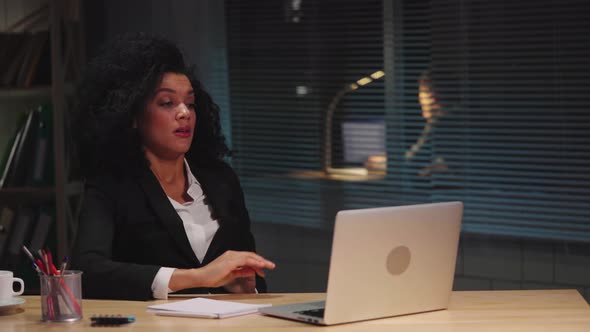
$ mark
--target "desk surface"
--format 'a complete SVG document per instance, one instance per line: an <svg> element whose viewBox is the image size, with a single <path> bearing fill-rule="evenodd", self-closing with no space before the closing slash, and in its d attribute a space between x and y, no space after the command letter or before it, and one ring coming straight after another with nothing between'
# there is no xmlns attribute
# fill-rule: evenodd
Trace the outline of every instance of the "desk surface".
<svg viewBox="0 0 590 332"><path fill-rule="evenodd" d="M25 296L26 302L18 309L0 313L0 331L11 331L57 329L61 331L99 331L91 326L89 317L95 314L115 314L135 315L137 321L120 329L135 329L145 331L180 331L184 328L194 331L259 331L263 329L270 331L299 331L317 329L324 331L439 331L517 331L521 332L532 331L590 331L590 307L576 290L537 290L533 291L469 291L453 292L449 309L439 311L325 327L319 327L255 314L218 320L208 319L157 316L145 311L148 305L167 301L144 302L97 300L83 300L84 320L72 323L45 323L40 321L40 302L38 296ZM251 303L264 303L281 304L324 299L325 294L319 293L302 294L217 295L212 295L207 297L218 299ZM169 301L183 299L180 297L172 297Z"/></svg>

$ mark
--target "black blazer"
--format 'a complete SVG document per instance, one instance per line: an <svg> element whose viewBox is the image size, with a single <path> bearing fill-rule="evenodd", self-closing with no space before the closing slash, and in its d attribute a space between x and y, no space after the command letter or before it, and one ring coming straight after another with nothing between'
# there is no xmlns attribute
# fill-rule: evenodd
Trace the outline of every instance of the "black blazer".
<svg viewBox="0 0 590 332"><path fill-rule="evenodd" d="M82 295L86 298L99 298L143 300L153 299L151 287L154 278L160 267L197 268L207 264L228 250L255 251L255 244L250 229L250 219L246 209L242 190L237 177L233 170L224 162L214 166L200 167L191 165L191 170L200 183L213 217L218 220L220 225L202 262L198 260L191 247L180 218L154 175L147 167L134 176L125 178L101 177L90 179L86 183L84 200L73 258L72 267L83 271ZM225 292L223 288L194 288L183 292L200 293L214 293ZM264 279L257 277L257 288L259 292L266 292Z"/></svg>

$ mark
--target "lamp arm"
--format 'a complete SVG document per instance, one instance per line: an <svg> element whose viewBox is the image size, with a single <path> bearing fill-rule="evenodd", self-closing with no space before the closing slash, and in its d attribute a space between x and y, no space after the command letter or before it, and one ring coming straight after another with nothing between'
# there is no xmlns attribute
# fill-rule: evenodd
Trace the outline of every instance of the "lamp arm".
<svg viewBox="0 0 590 332"><path fill-rule="evenodd" d="M324 123L324 133L325 137L324 142L324 173L327 174L331 173L334 169L332 167L332 137L333 117L339 103L346 93L356 90L360 87L368 84L385 76L384 71L377 71L366 77L364 77L356 81L355 83L347 84L333 97L326 111L326 115ZM355 174L359 173L359 169L352 169L345 172L346 173L350 172ZM360 169L361 172L366 175L366 169Z"/></svg>
<svg viewBox="0 0 590 332"><path fill-rule="evenodd" d="M332 136L333 116L335 112L336 108L340 101L347 92L351 91L348 85L334 96L327 109L324 124L324 134L325 136L323 153L324 151L324 172L327 174L332 167Z"/></svg>

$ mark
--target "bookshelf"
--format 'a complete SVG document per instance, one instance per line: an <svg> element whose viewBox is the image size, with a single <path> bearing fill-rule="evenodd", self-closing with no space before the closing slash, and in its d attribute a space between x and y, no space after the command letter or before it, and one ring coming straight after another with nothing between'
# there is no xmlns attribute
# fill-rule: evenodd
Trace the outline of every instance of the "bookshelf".
<svg viewBox="0 0 590 332"><path fill-rule="evenodd" d="M71 156L66 142L68 98L74 90L72 82L77 78L83 55L83 50L81 27L81 0L50 0L40 4L41 8L31 11L37 16L44 17L49 34L48 42L50 75L49 84L37 85L10 85L0 87L0 119L15 117L6 113L18 112L23 113L43 103L51 105L51 138L53 185L0 187L0 207L7 206L14 208L21 206L41 206L49 204L55 208L55 238L47 241L55 240L58 257L68 255L75 230L76 218L75 208L71 198L80 197L82 190L82 184L71 179L69 167ZM27 14L19 23L29 19L31 15ZM12 3L18 0L5 0Z"/></svg>
<svg viewBox="0 0 590 332"><path fill-rule="evenodd" d="M51 86L44 86L40 87L36 87L28 88L8 88L6 87L0 88L0 102L18 102L24 100L31 101L35 103L44 102L51 99Z"/></svg>

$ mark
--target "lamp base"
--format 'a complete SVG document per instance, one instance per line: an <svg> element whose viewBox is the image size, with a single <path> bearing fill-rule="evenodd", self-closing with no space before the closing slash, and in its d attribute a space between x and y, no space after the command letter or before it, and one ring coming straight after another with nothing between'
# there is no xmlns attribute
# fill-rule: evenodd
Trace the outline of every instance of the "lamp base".
<svg viewBox="0 0 590 332"><path fill-rule="evenodd" d="M327 175L328 174L350 175L352 175L365 176L369 174L369 171L365 168L361 167L357 167L337 168L327 167L325 171Z"/></svg>

